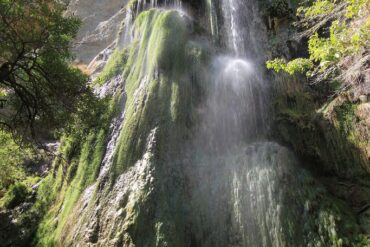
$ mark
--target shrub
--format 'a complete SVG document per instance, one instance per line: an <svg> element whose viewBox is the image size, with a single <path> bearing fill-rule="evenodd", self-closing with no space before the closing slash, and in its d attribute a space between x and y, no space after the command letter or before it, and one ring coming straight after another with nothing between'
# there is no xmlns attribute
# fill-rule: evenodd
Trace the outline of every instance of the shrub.
<svg viewBox="0 0 370 247"><path fill-rule="evenodd" d="M268 69L272 69L278 72L282 70L290 74L307 72L307 76L321 74L329 74L333 71L337 71L338 64L344 57L359 54L370 49L370 42L369 44L370 35L368 31L370 27L369 9L370 5L369 1L365 0L346 0L342 1L326 0L319 0L312 2L311 6L302 6L296 11L303 19L300 25L306 29L304 36L308 35L308 44L309 58L298 58L291 61L285 61L284 59L278 58L271 60L266 63ZM319 26L324 26L324 24L329 24L329 38L319 33ZM346 6L342 15L335 12L339 11L341 6Z"/></svg>
<svg viewBox="0 0 370 247"><path fill-rule="evenodd" d="M26 200L27 196L29 195L29 191L26 186L22 183L17 182L17 183L14 184L10 186L3 199L2 200L2 207L9 209L15 208L17 206Z"/></svg>

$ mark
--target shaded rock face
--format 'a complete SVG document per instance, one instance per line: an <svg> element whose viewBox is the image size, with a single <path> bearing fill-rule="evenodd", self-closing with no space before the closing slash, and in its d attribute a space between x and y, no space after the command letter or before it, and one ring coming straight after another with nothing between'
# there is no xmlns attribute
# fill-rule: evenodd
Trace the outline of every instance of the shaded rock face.
<svg viewBox="0 0 370 247"><path fill-rule="evenodd" d="M37 227L37 220L35 217L31 218L24 217L25 213L32 207L33 202L26 202L12 210L8 210L0 211L0 245L8 247L17 246L29 246L29 244Z"/></svg>
<svg viewBox="0 0 370 247"><path fill-rule="evenodd" d="M76 56L77 63L89 64L96 55L111 44L116 38L121 26L121 22L123 21L125 14L125 7L127 3L127 0L109 0L105 1L93 0L71 0L68 5L66 15L71 15L79 17L82 21L82 25L78 33L75 41L73 45L73 50Z"/></svg>
<svg viewBox="0 0 370 247"><path fill-rule="evenodd" d="M283 143L292 147L297 154L307 160L311 161L311 168L322 174L328 174L346 178L352 178L360 176L368 176L370 172L370 161L368 153L370 146L368 135L369 130L367 110L368 92L370 83L369 76L369 54L365 52L357 57L349 56L340 62L339 66L342 71L340 82L326 81L313 84L302 75L289 76L285 74L270 74L272 79L276 81L274 90L277 97L274 98L274 106L275 114L272 135ZM300 33L304 31L304 27L294 27L295 16L290 15L277 16L279 24L269 30L269 58L283 57L289 59L308 56L307 41L303 38L298 38ZM297 1L275 1L269 2L261 1L268 7L265 14L266 22L269 23L269 19L274 17L279 9L276 3L291 6L297 5ZM339 89L337 84L342 84L342 89Z"/></svg>
<svg viewBox="0 0 370 247"><path fill-rule="evenodd" d="M346 89L337 94L332 82L323 82L313 85L305 78L299 75L292 77L285 74L271 75L276 82L274 104L275 114L272 126L272 135L281 143L290 146L305 163L309 169L319 176L331 194L347 202L351 211L355 213L356 219L360 224L363 231L369 234L369 225L368 206L370 202L369 187L370 160L369 155L370 144L369 139L369 108L368 104L369 74L369 68L367 63L369 54L365 52L362 56L345 58L340 64L342 71L342 83ZM270 49L270 58L279 57L284 57L289 59L299 57L307 57L307 44L303 41L298 42L293 38L297 36L298 31L287 17L279 17L279 27L269 31Z"/></svg>

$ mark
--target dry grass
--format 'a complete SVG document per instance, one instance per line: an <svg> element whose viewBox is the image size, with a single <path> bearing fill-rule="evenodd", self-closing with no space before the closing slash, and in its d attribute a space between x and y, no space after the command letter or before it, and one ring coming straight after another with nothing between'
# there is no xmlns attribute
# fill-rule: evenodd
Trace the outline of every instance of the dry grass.
<svg viewBox="0 0 370 247"><path fill-rule="evenodd" d="M77 63L73 65L73 67L78 69L84 74L88 76L92 75L91 74L91 72L89 68L88 69L88 65L81 63Z"/></svg>

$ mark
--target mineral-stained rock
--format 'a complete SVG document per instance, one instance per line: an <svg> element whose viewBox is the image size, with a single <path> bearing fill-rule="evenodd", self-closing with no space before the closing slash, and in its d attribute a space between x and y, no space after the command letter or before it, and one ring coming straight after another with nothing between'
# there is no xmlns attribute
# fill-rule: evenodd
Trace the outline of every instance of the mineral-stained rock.
<svg viewBox="0 0 370 247"><path fill-rule="evenodd" d="M71 0L68 5L66 15L71 15L79 17L82 21L82 25L78 33L73 46L73 49L76 55L76 59L78 63L88 64L97 54L111 44L115 39L120 28L120 25L125 15L125 7L127 3L127 0L108 0L104 1L96 0Z"/></svg>

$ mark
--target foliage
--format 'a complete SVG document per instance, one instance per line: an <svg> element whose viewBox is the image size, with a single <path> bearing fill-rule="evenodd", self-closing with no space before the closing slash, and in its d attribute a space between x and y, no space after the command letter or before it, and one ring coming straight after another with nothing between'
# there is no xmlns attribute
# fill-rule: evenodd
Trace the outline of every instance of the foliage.
<svg viewBox="0 0 370 247"><path fill-rule="evenodd" d="M66 122L65 126L57 132L58 137L66 136L73 136L77 138L82 138L88 134L91 129L96 129L102 126L103 123L107 123L107 116L112 111L107 111L107 107L109 109L110 97L100 99L96 98L90 91L90 95L86 95L83 100L79 102L78 106L75 112L71 113L68 122Z"/></svg>
<svg viewBox="0 0 370 247"><path fill-rule="evenodd" d="M2 94L2 102L4 106L0 111L0 118L1 128L9 130L23 138L35 137L38 133L35 129L36 124L48 130L63 126L72 112L75 112L79 101L90 95L86 84L87 78L75 68L69 65L68 61L72 58L69 50L69 46L78 29L80 21L74 17L63 17L63 5L56 0L1 0L0 5L0 41L0 90Z"/></svg>
<svg viewBox="0 0 370 247"><path fill-rule="evenodd" d="M317 0L310 6L300 6L297 10L297 14L301 15L302 14L306 17L314 17L319 15L326 14L334 10L335 6L335 0Z"/></svg>
<svg viewBox="0 0 370 247"><path fill-rule="evenodd" d="M273 69L277 72L283 70L287 72L292 75L296 72L298 72L302 73L310 69L314 66L311 60L302 58L296 59L289 62L287 62L283 59L276 58L278 59L271 60L266 63L268 69Z"/></svg>
<svg viewBox="0 0 370 247"><path fill-rule="evenodd" d="M13 208L17 206L21 203L25 201L26 197L29 195L29 191L26 186L22 183L18 182L16 183L11 185L5 195L4 198L2 198L1 202L3 207L9 209Z"/></svg>
<svg viewBox="0 0 370 247"><path fill-rule="evenodd" d="M24 160L32 158L34 154L33 153L32 149L26 148L22 148L17 144L14 141L12 137L8 132L0 131L0 196L1 198L1 193L8 189L8 187L18 181L25 179L26 175L25 171L21 166Z"/></svg>
<svg viewBox="0 0 370 247"><path fill-rule="evenodd" d="M272 69L278 72L284 70L290 74L306 72L308 76L315 75L329 71L329 68L335 68L341 59L349 55L354 55L370 49L370 34L368 30L370 29L370 23L369 10L370 4L368 0L345 0L346 5L345 14L330 23L329 32L329 37L323 37L317 32L310 36L308 42L309 58L298 58L288 62L283 59L278 58L267 62L267 68ZM344 1L324 0L313 1L311 6L301 6L298 10L298 15L303 15L305 19L319 18L333 14L336 5Z"/></svg>
<svg viewBox="0 0 370 247"><path fill-rule="evenodd" d="M85 115L76 115L74 121L69 124L68 128L62 137L58 158L54 159L54 171L43 180L38 190L36 203L32 209L43 217L36 234L35 243L41 246L48 246L55 245L55 240L60 238L63 232L69 216L81 194L88 186L95 182L105 153L110 129L109 128L112 119L116 115L120 101L120 95L112 98L108 98L95 102L97 104L92 108L93 112L89 114L94 121L89 124L81 119ZM58 215L59 220L57 225L55 225L55 216ZM54 203L54 207L48 208L52 203ZM84 123L82 126L78 123Z"/></svg>
<svg viewBox="0 0 370 247"><path fill-rule="evenodd" d="M36 176L28 171L24 165L25 161L30 160L36 161L44 157L42 153L38 152L29 146L19 146L19 144L14 141L14 139L10 133L4 131L0 131L0 207L13 208L25 200L26 196L28 196L30 188L40 180L40 177Z"/></svg>

